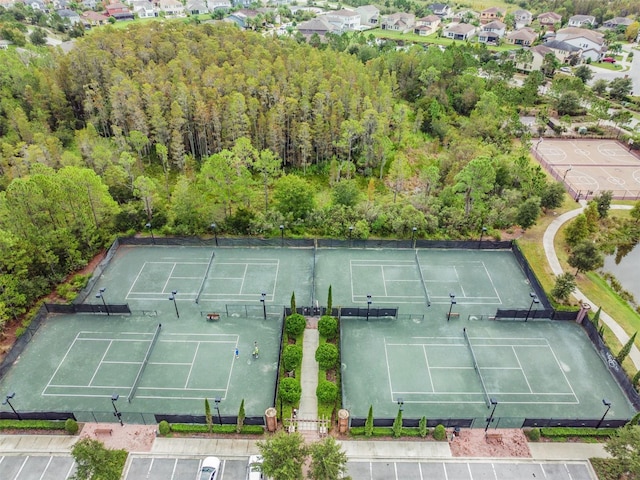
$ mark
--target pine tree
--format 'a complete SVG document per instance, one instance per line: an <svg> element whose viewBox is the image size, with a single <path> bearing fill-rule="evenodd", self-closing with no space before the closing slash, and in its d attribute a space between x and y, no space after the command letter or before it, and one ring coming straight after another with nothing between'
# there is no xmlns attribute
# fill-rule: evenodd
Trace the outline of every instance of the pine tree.
<svg viewBox="0 0 640 480"><path fill-rule="evenodd" d="M212 433L213 425L213 420L212 416L209 402L207 398L205 398L205 417L209 433Z"/></svg>
<svg viewBox="0 0 640 480"><path fill-rule="evenodd" d="M632 336L622 348L618 354L616 358L617 362L621 365L625 359L628 355L634 343L637 332L635 332Z"/></svg>
<svg viewBox="0 0 640 480"><path fill-rule="evenodd" d="M242 399L239 410L237 420L236 433L241 433L243 427L244 421L246 414L245 415L244 399Z"/></svg>
<svg viewBox="0 0 640 480"><path fill-rule="evenodd" d="M370 407L365 425L365 436L370 437L372 436L373 432L373 407L371 404Z"/></svg>

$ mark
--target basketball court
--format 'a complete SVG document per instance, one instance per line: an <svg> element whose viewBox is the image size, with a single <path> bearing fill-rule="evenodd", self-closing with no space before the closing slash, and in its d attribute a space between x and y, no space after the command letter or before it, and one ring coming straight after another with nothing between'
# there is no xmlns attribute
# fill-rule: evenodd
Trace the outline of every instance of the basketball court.
<svg viewBox="0 0 640 480"><path fill-rule="evenodd" d="M612 191L615 199L640 199L640 159L623 144L615 140L593 139L577 139L573 140L551 139L543 139L535 143L534 154L555 178L565 183L576 200L583 199L588 199L605 191Z"/></svg>

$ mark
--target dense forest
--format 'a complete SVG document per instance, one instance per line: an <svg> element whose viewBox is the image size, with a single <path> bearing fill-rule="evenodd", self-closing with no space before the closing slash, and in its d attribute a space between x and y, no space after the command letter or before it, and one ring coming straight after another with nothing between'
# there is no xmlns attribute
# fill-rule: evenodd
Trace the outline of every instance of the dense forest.
<svg viewBox="0 0 640 480"><path fill-rule="evenodd" d="M521 87L508 86L514 64L500 60L484 48L459 44L445 49L371 44L364 36L340 37L320 49L288 39L264 37L224 25L188 25L178 22L157 22L121 30L105 27L79 40L71 52L15 48L0 52L3 67L0 76L0 319L15 317L71 271L82 266L117 235L143 231L147 223L157 234L208 235L214 221L220 234L279 235L279 225L285 225L289 235L409 237L414 227L420 236L431 238L476 238L484 227L496 238L503 229L532 226L542 208L553 208L562 200L563 189L529 159L530 135L519 122L519 110L536 105L542 75L532 74ZM489 75L478 76L480 65Z"/></svg>

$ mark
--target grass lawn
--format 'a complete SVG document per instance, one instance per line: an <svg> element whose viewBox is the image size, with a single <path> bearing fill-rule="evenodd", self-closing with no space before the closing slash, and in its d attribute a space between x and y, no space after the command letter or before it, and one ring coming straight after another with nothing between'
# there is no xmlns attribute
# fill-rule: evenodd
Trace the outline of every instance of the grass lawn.
<svg viewBox="0 0 640 480"><path fill-rule="evenodd" d="M615 71L622 71L623 67L619 64L614 64L606 62L594 62L590 64L599 68Z"/></svg>
<svg viewBox="0 0 640 480"><path fill-rule="evenodd" d="M423 44L430 44L447 46L451 45L467 43L463 41L440 37L436 33L428 36L422 36L412 33L408 33L404 34L400 32L393 31L376 28L377 29L368 30L366 34L372 34L377 38L388 39L412 43ZM512 50L520 47L511 45L504 45L502 46L487 46L487 49L493 51L499 51ZM472 38L468 43L472 45L479 45L476 38Z"/></svg>

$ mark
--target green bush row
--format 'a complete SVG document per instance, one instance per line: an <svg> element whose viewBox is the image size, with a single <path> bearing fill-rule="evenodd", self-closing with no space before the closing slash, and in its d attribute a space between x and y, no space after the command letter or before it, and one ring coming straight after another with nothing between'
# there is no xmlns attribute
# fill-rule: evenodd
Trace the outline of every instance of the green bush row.
<svg viewBox="0 0 640 480"><path fill-rule="evenodd" d="M389 437L393 436L393 431L392 427L374 427L372 433L371 437ZM418 438L421 437L420 433L419 428L407 427L403 427L401 435L403 437L414 437ZM365 427L352 427L350 430L350 435L355 437L360 436L365 436Z"/></svg>
<svg viewBox="0 0 640 480"><path fill-rule="evenodd" d="M548 438L569 437L579 437L583 438L588 437L596 437L600 438L613 436L616 432L616 429L608 428L602 428L598 429L594 428L578 428L559 427L555 428L540 428L541 435Z"/></svg>
<svg viewBox="0 0 640 480"><path fill-rule="evenodd" d="M197 424L171 424L171 431L177 433L209 433L208 425ZM264 432L264 427L259 425L243 425L240 433L248 435L262 435ZM219 425L213 424L213 433L220 434L235 434L237 426L235 425Z"/></svg>
<svg viewBox="0 0 640 480"><path fill-rule="evenodd" d="M16 429L23 430L65 430L65 421L32 420L0 420L0 430Z"/></svg>

